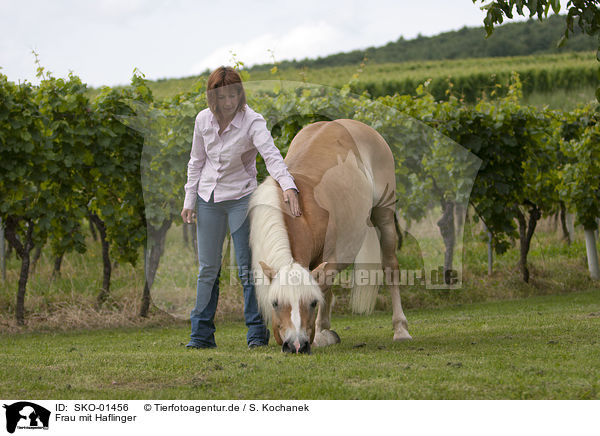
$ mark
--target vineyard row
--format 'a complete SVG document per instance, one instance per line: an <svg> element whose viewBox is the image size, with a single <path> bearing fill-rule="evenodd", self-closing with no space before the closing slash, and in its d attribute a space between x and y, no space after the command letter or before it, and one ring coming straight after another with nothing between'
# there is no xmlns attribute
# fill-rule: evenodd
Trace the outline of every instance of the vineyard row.
<svg viewBox="0 0 600 436"><path fill-rule="evenodd" d="M166 233L173 223L179 224L195 115L206 106L205 90L200 82L192 91L162 100L154 98L146 80L135 74L130 88L107 89L90 101L86 86L74 74L65 79L45 77L38 86L11 83L0 74L0 215L7 240L21 258L21 272L17 291L16 314L18 323L24 323L24 305L32 249L49 243L58 260L69 250L86 251L82 222L86 218L98 228L103 244L104 280L99 303L110 293L111 259L136 264L140 247L145 249L146 278L141 315L147 315L153 281L164 249ZM438 224L446 249L443 268L452 269L454 236L460 224L454 221L455 211L471 204L492 235L495 251L502 252L516 240L520 243L522 278L528 281L527 252L539 218L561 211L573 212L590 237L589 244L596 244L593 235L600 212L600 130L597 113L590 107L568 112L541 110L519 104L523 84L515 74L501 99L468 106L452 95L445 101L438 101L427 86L417 86L416 96L398 95L375 98L352 93L352 83L340 89L279 81L275 90L248 84L249 104L264 116L284 156L291 139L304 125L321 119L354 118L375 128L387 141L395 154L400 212L407 222L420 220L433 208L442 212ZM592 277L598 278L597 260L589 259ZM264 166L259 165L259 180L265 177Z"/></svg>

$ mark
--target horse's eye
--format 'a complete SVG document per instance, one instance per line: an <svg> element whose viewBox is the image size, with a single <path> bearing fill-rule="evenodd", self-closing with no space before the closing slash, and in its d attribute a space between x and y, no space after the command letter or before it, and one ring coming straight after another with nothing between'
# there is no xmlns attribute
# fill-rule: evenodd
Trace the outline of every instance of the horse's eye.
<svg viewBox="0 0 600 436"><path fill-rule="evenodd" d="M310 307L314 309L317 306L318 302L317 300L313 300L310 305Z"/></svg>
<svg viewBox="0 0 600 436"><path fill-rule="evenodd" d="M273 301L272 304L273 308L276 309L278 308L278 303L277 301Z"/></svg>

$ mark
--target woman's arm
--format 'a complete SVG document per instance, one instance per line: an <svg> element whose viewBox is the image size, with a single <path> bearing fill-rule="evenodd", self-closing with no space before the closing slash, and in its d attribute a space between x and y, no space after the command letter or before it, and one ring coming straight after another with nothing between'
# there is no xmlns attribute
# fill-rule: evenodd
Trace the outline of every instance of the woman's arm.
<svg viewBox="0 0 600 436"><path fill-rule="evenodd" d="M193 136L192 147L187 173L187 182L185 185L185 197L183 210L181 214L185 222L190 222L193 217L193 212L195 205L199 180L206 160L206 154L200 126L199 115L196 119Z"/></svg>
<svg viewBox="0 0 600 436"><path fill-rule="evenodd" d="M266 121L258 113L256 119L252 121L249 131L250 136L254 145L263 158L269 173L279 184L284 192L284 202L289 205L290 212L295 216L301 215L301 211L298 199L298 190L290 173L282 157L280 152L275 145L272 136L267 128Z"/></svg>

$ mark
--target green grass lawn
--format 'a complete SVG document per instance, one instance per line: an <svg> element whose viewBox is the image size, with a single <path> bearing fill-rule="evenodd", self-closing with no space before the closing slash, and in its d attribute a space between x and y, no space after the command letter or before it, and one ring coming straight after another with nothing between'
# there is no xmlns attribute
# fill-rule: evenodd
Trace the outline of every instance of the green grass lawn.
<svg viewBox="0 0 600 436"><path fill-rule="evenodd" d="M245 345L245 328L242 322L221 321L217 326L217 350L191 350L184 348L189 332L186 324L163 327L127 328L85 331L8 334L0 336L0 398L60 399L453 399L600 399L600 295L597 290L559 295L537 296L519 300L466 304L437 309L406 310L413 341L401 343L392 342L391 313L380 311L369 317L335 314L332 323L342 338L342 344L323 349L315 349L312 355L285 355L273 341L267 348L248 350Z"/></svg>

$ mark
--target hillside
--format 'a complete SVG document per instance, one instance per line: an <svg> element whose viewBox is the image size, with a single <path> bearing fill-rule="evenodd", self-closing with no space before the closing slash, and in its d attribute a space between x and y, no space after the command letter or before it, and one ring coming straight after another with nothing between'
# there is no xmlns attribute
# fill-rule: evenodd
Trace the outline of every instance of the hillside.
<svg viewBox="0 0 600 436"><path fill-rule="evenodd" d="M448 86L452 82L455 95L464 95L466 100L472 102L485 95L490 95L492 91L502 94L513 72L518 72L523 83L523 91L527 101L540 106L550 104L552 108L570 109L581 103L586 103L594 99L594 89L600 84L597 77L598 66L594 52L590 52L503 57L381 63L368 62L362 68L357 64L344 66L313 68L280 67L275 75L268 70L250 70L249 81L276 80L297 81L331 86L339 88L352 81L352 91L358 93L366 91L373 97L395 94L414 94L419 84L429 81L429 90L436 99L445 99ZM180 92L188 92L199 81L205 81L205 77L197 76L187 78L162 80L148 83L157 98L170 97Z"/></svg>
<svg viewBox="0 0 600 436"><path fill-rule="evenodd" d="M457 31L446 32L432 37L421 36L407 41L401 37L396 41L380 47L370 47L364 50L356 50L315 59L293 60L284 60L279 65L284 68L317 68L331 66L358 65L366 56L369 62L376 63L402 62L424 60L439 60L469 58L519 56L596 50L597 44L595 40L582 34L578 29L562 48L556 48L557 42L565 31L565 16L553 16L542 22L535 20L510 23L498 26L490 38L485 38L486 33L483 27L465 27ZM272 65L266 64L252 67L250 71L270 69Z"/></svg>

